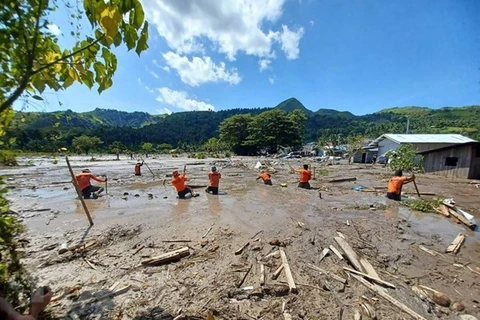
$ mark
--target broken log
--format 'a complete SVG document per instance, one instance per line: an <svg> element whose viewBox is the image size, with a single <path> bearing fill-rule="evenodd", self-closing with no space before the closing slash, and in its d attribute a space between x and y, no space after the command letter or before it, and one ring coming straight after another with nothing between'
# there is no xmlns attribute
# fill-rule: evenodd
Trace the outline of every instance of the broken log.
<svg viewBox="0 0 480 320"><path fill-rule="evenodd" d="M344 182L351 181L355 181L358 179L355 177L351 177L347 178L342 178L332 179L328 180L329 183Z"/></svg>
<svg viewBox="0 0 480 320"><path fill-rule="evenodd" d="M183 257L187 256L190 254L189 249L188 247L184 247L182 248L174 251L168 252L158 256L141 261L141 265L157 265L179 260Z"/></svg>
<svg viewBox="0 0 480 320"><path fill-rule="evenodd" d="M391 303L398 308L411 316L415 319L418 320L428 320L422 316L402 303L391 296L387 293L381 290L380 290L374 285L370 283L361 277L357 275L353 274L350 275L353 277L361 283L370 290L386 300Z"/></svg>
<svg viewBox="0 0 480 320"><path fill-rule="evenodd" d="M396 289L396 286L391 283L388 282L380 279L377 277L372 276L368 274L361 272L358 271L347 267L343 267L344 270L350 272L350 273L354 273L368 279L372 280L377 283L391 288Z"/></svg>
<svg viewBox="0 0 480 320"><path fill-rule="evenodd" d="M443 204L442 203L439 207L441 214L445 216L446 217L450 217L450 213L447 207Z"/></svg>
<svg viewBox="0 0 480 320"><path fill-rule="evenodd" d="M355 253L351 247L343 238L339 237L334 237L334 239L344 252L346 254L347 258L354 267L359 271L363 271L363 269L361 263L359 262L359 258L357 254Z"/></svg>
<svg viewBox="0 0 480 320"><path fill-rule="evenodd" d="M329 246L329 247L332 252L334 252L335 255L341 260L343 260L343 257L339 251L332 245Z"/></svg>
<svg viewBox="0 0 480 320"><path fill-rule="evenodd" d="M295 293L298 291L297 290L291 271L285 252L284 253L283 249L279 249L281 258L288 284L289 288L291 293Z"/></svg>
<svg viewBox="0 0 480 320"><path fill-rule="evenodd" d="M453 216L462 223L466 226L471 229L474 229L476 225L467 219L461 214L457 212L453 209L449 208L449 211L452 216Z"/></svg>
<svg viewBox="0 0 480 320"><path fill-rule="evenodd" d="M447 253L451 253L452 251L455 255L457 253L465 240L466 236L461 233L459 233L450 245L447 247L446 252Z"/></svg>
<svg viewBox="0 0 480 320"><path fill-rule="evenodd" d="M324 248L321 254L320 255L318 262L319 264L323 259L325 257L329 254L330 250L329 248Z"/></svg>

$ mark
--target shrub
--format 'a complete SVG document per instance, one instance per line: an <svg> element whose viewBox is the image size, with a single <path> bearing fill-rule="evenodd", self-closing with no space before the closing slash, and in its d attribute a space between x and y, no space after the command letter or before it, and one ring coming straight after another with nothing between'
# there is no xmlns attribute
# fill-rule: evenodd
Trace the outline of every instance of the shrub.
<svg viewBox="0 0 480 320"><path fill-rule="evenodd" d="M16 159L16 155L13 151L7 150L0 150L0 163L7 166L17 166L18 164Z"/></svg>
<svg viewBox="0 0 480 320"><path fill-rule="evenodd" d="M227 151L226 153L225 151L225 156L226 158L230 158L232 156L231 152Z"/></svg>
<svg viewBox="0 0 480 320"><path fill-rule="evenodd" d="M437 198L431 200L417 199L409 199L405 201L405 204L411 209L417 211L429 213L435 213L436 211L435 209L439 207L439 206L443 201L443 199Z"/></svg>

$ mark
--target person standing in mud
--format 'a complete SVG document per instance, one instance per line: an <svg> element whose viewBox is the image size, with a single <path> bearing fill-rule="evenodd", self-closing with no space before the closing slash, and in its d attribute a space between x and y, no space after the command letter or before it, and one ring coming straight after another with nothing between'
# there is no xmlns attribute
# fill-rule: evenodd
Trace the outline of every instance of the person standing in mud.
<svg viewBox="0 0 480 320"><path fill-rule="evenodd" d="M143 159L141 163L139 162L137 162L136 166L135 164L135 168L134 171L136 176L140 176L142 175L141 172L141 165L142 167L144 163Z"/></svg>
<svg viewBox="0 0 480 320"><path fill-rule="evenodd" d="M299 169L295 170L296 172L300 173L300 177L298 187L301 188L307 189L311 189L309 182L310 179L312 174L307 164L303 164L303 169Z"/></svg>
<svg viewBox="0 0 480 320"><path fill-rule="evenodd" d="M256 179L257 180L262 179L265 185L272 185L271 176L269 173L264 170L262 170L260 174Z"/></svg>
<svg viewBox="0 0 480 320"><path fill-rule="evenodd" d="M407 183L411 182L415 180L415 176L414 174L409 178L403 176L403 174L402 170L396 170L394 176L389 180L388 184L386 197L389 199L397 201L401 201L401 193L403 185Z"/></svg>
<svg viewBox="0 0 480 320"><path fill-rule="evenodd" d="M195 194L192 190L192 189L186 186L184 182L188 180L188 178L185 174L181 175L179 173L176 169L174 172L173 170L173 177L171 181L171 183L175 188L178 194L178 198L181 199L186 199L187 194L190 194L190 197L195 197L199 194Z"/></svg>
<svg viewBox="0 0 480 320"><path fill-rule="evenodd" d="M209 176L210 183L208 187L204 190L208 193L210 193L214 195L218 195L219 183L219 182L221 178L221 173L218 172L216 167L212 165L211 170L211 171L208 176Z"/></svg>
<svg viewBox="0 0 480 320"><path fill-rule="evenodd" d="M93 193L93 199L97 199L100 193L104 191L103 187L96 186L92 186L90 180L92 179L98 182L102 182L103 183L107 181L107 178L103 179L97 177L91 173L89 169L85 169L80 173L75 175L76 180L80 190L81 190L84 199L90 199Z"/></svg>

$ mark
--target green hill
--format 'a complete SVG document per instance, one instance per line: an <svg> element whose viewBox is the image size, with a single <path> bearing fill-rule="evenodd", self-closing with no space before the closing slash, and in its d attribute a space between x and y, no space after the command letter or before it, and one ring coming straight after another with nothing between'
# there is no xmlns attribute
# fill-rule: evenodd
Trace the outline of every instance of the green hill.
<svg viewBox="0 0 480 320"><path fill-rule="evenodd" d="M232 109L215 112L211 111L180 112L165 116L153 115L143 112L124 112L115 110L97 109L89 112L77 113L70 110L47 113L43 112L27 112L17 113L13 124L2 141L3 147L36 151L49 151L70 146L73 138L82 134L97 136L102 140L105 147L116 141L120 142L131 150L138 150L143 142L150 142L154 144L168 143L174 146L198 145L213 137L219 137L218 127L222 121L236 114L250 114L255 115L270 109ZM376 113L358 116L348 112L342 112L331 109L321 109L315 112L308 110L301 102L291 97L274 107L289 112L296 110L303 110L307 116L304 139L306 141L324 140L346 143L349 136L362 135L373 139L385 133L406 133L407 119L410 119L410 133L460 133L480 141L480 106L472 106L453 108L432 109L420 107L405 107L385 109Z"/></svg>

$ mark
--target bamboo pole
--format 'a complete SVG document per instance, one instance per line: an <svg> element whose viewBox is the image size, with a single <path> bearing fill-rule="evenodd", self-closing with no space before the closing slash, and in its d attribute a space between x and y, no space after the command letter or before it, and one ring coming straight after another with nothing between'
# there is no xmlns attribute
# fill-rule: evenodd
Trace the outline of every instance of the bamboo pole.
<svg viewBox="0 0 480 320"><path fill-rule="evenodd" d="M78 196L81 202L88 219L91 227L92 226L95 225L94 224L89 211L84 200L80 189L77 183L76 179L69 161L68 156L65 156L66 162L70 172L72 178L72 182L74 186Z"/></svg>

